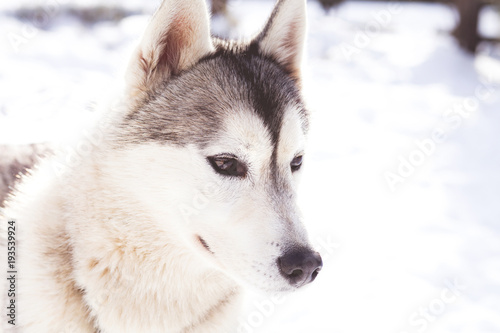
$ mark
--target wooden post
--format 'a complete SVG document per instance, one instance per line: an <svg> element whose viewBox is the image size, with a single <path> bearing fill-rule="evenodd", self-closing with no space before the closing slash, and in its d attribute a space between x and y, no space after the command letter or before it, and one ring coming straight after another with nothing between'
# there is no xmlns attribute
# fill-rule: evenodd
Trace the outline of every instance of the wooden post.
<svg viewBox="0 0 500 333"><path fill-rule="evenodd" d="M227 0L212 0L212 4L211 9L213 15L221 14L224 15L227 13Z"/></svg>
<svg viewBox="0 0 500 333"><path fill-rule="evenodd" d="M460 16L460 21L454 32L455 37L457 38L461 46L466 50L470 52L475 53L477 46L481 40L478 31L478 24L481 5L481 0L455 0L456 5Z"/></svg>
<svg viewBox="0 0 500 333"><path fill-rule="evenodd" d="M326 12L328 13L331 9L339 4L345 0L318 0L325 11Z"/></svg>

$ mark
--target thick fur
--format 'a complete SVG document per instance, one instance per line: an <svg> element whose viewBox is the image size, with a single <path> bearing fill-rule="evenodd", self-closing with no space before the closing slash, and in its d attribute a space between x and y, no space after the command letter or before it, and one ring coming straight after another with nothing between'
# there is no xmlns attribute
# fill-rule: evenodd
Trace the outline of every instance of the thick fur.
<svg viewBox="0 0 500 333"><path fill-rule="evenodd" d="M0 145L0 206L3 206L3 203L11 189L13 188L16 182L20 179L22 174L24 174L35 165L38 160L43 157L51 154L53 150L49 144L29 144L27 145Z"/></svg>
<svg viewBox="0 0 500 333"><path fill-rule="evenodd" d="M299 171L291 172L290 161L304 153L309 118L300 95L300 66L305 24L305 0L282 0L278 2L268 23L260 34L248 43L236 43L210 37L205 1L166 0L154 16L131 60L126 78L126 91L118 106L109 110L103 125L96 126L90 150L79 163L55 172L56 159L48 159L24 178L6 204L2 219L2 237L6 236L6 220L16 220L18 280L16 298L18 310L17 326L5 328L22 333L67 332L192 332L213 333L235 332L243 285L249 285L271 293L296 290L281 274L277 259L292 248L311 248L295 200ZM206 159L221 154L234 156L249 169L244 177L225 176L217 173ZM2 242L1 262L6 263L5 238Z"/></svg>

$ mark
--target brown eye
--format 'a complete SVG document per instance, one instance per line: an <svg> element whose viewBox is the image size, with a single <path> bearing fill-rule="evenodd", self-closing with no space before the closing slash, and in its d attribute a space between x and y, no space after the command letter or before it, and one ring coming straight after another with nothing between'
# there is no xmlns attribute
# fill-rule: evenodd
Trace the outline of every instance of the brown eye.
<svg viewBox="0 0 500 333"><path fill-rule="evenodd" d="M217 156L213 156L207 158L213 169L218 173L222 175L229 176L241 177L245 177L247 172L247 168L245 164L239 161L235 157Z"/></svg>
<svg viewBox="0 0 500 333"><path fill-rule="evenodd" d="M291 162L290 164L292 172L299 170L301 168L303 157L301 154L300 156L296 156Z"/></svg>

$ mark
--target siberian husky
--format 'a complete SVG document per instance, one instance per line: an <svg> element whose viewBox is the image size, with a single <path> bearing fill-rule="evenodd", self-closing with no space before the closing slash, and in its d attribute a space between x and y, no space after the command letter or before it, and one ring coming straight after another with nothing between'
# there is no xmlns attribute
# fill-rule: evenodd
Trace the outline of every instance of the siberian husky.
<svg viewBox="0 0 500 333"><path fill-rule="evenodd" d="M302 100L300 67L306 27L306 0L279 0L263 30L249 42L234 42L211 37L205 0L165 0L153 17L131 59L126 74L124 91L118 107L108 109L106 117L83 142L87 144L87 152L80 162L61 172L56 171L57 157L47 158L23 178L6 200L2 214L2 232L1 265L8 270L1 295L4 331L28 333L92 332L109 333L144 332L235 332L243 290L247 285L272 294L293 291L313 281L322 267L321 256L312 249L295 201L308 129L308 112Z"/></svg>

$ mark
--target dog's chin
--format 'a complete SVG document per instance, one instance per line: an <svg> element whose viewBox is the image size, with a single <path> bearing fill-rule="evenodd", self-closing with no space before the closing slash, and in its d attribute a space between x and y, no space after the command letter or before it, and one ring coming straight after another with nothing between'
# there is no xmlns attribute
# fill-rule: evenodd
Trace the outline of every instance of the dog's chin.
<svg viewBox="0 0 500 333"><path fill-rule="evenodd" d="M297 290L297 288L290 286L282 286L284 287L272 288L259 288L258 291L267 295L272 296L283 296L291 293Z"/></svg>
<svg viewBox="0 0 500 333"><path fill-rule="evenodd" d="M242 286L257 293L272 296L276 295L281 296L291 293L299 289L289 284L285 281L281 281L278 275L275 279L271 279L267 280L268 276L264 279L256 277L255 279L248 278L242 277L238 277L237 280Z"/></svg>

